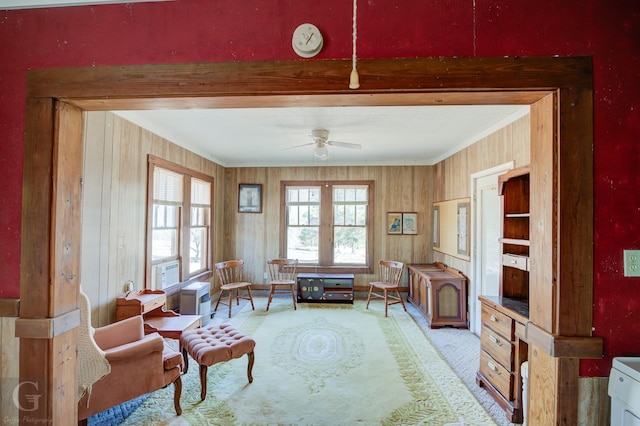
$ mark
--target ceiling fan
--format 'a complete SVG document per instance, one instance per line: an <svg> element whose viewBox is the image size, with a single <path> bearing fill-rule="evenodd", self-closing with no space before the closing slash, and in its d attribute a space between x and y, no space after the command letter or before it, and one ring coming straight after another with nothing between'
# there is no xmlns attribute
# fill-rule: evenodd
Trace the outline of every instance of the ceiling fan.
<svg viewBox="0 0 640 426"><path fill-rule="evenodd" d="M329 131L325 129L313 129L311 135L310 135L314 142L294 146L283 149L285 150L297 148L299 147L315 145L314 152L314 157L320 160L326 160L328 157L328 151L327 146L335 146L353 149L362 149L360 144L344 142L332 141L328 140L329 135Z"/></svg>

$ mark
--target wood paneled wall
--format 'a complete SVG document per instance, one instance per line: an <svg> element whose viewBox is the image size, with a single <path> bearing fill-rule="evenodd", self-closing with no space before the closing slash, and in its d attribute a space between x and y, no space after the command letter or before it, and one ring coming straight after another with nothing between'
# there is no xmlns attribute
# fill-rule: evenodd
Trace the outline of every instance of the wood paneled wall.
<svg viewBox="0 0 640 426"><path fill-rule="evenodd" d="M476 173L513 160L516 168L530 163L530 119L527 115L482 139L474 144L440 162L435 165L434 202L471 197L471 175ZM439 261L463 272L466 276L470 276L470 262L441 252L434 252L434 261Z"/></svg>
<svg viewBox="0 0 640 426"><path fill-rule="evenodd" d="M92 302L92 322L95 327L115 321L115 300L123 291L124 283L131 279L137 289L144 288L145 278L146 207L147 187L148 154L152 154L185 167L214 177L214 197L224 193L224 168L204 158L182 148L109 112L87 112L85 117L85 145L83 191L83 227L81 283ZM223 253L224 239L216 232L227 222L223 220L222 202L214 204L214 226L213 253ZM169 304L175 304L175 297L170 299Z"/></svg>
<svg viewBox="0 0 640 426"><path fill-rule="evenodd" d="M279 257L280 189L280 181L303 180L371 180L375 183L375 205L373 222L374 262L382 258L391 259L407 263L423 263L431 260L431 224L430 207L432 198L433 166L365 167L342 167L320 166L318 167L230 168L226 170L227 182L225 200L225 212L230 228L224 255L227 259L243 257L249 277L253 283L264 283L264 275L267 257ZM239 183L263 184L263 214L237 213L237 193ZM386 235L386 214L391 211L418 212L418 235ZM364 290L375 275L356 275L355 286Z"/></svg>

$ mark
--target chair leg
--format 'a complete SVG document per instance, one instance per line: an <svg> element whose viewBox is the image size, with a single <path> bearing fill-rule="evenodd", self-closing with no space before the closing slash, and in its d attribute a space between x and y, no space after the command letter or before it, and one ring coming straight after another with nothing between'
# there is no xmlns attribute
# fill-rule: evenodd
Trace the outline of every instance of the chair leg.
<svg viewBox="0 0 640 426"><path fill-rule="evenodd" d="M174 406L177 416L181 415L182 411L180 404L180 400L182 389L182 383L181 378L179 375L178 377L174 382Z"/></svg>
<svg viewBox="0 0 640 426"><path fill-rule="evenodd" d="M290 288L292 298L294 309L295 310L297 309L296 302L295 294L293 284Z"/></svg>
<svg viewBox="0 0 640 426"><path fill-rule="evenodd" d="M253 379L252 374L252 369L254 364L255 354L254 356L254 351L253 351L248 354L248 363L247 374L249 383L252 383Z"/></svg>
<svg viewBox="0 0 640 426"><path fill-rule="evenodd" d="M368 308L371 298L373 287L374 286L370 286L370 288L367 301L366 309L368 309Z"/></svg>
<svg viewBox="0 0 640 426"><path fill-rule="evenodd" d="M386 288L384 290L384 294L385 312L385 317L387 317L388 311L388 292Z"/></svg>
<svg viewBox="0 0 640 426"><path fill-rule="evenodd" d="M271 303L274 292L274 285L271 285L270 291L268 299L267 308L266 306L266 311L270 310L269 309L270 303Z"/></svg>
<svg viewBox="0 0 640 426"><path fill-rule="evenodd" d="M398 298L405 312L407 311L404 302L400 293L398 289L396 289L396 292L398 296Z"/></svg>
<svg viewBox="0 0 640 426"><path fill-rule="evenodd" d="M223 293L224 292L221 288L220 293L220 294L217 300L217 302L214 309L214 312L217 312L218 307L220 303L221 297L222 299Z"/></svg>
<svg viewBox="0 0 640 426"><path fill-rule="evenodd" d="M200 372L201 390L201 401L204 401L206 397L207 389L207 371L208 367L205 365L200 365L199 372Z"/></svg>
<svg viewBox="0 0 640 426"><path fill-rule="evenodd" d="M254 304L252 296L251 289L250 287L247 287L247 290L249 298L252 308L252 310L255 310Z"/></svg>
<svg viewBox="0 0 640 426"><path fill-rule="evenodd" d="M233 294L233 290L229 290L229 318L231 318L232 314L232 310Z"/></svg>

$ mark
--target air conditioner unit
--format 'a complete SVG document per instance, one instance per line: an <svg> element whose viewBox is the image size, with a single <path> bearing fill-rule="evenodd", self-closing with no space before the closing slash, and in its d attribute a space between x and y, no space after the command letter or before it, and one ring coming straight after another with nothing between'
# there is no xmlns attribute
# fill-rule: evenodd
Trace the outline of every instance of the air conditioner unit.
<svg viewBox="0 0 640 426"><path fill-rule="evenodd" d="M180 264L178 260L172 260L174 261L167 262L160 264L156 265L155 282L155 289L162 289L178 283L180 282Z"/></svg>
<svg viewBox="0 0 640 426"><path fill-rule="evenodd" d="M202 325L207 324L211 318L210 282L195 282L185 287L181 290L180 305L180 314L189 315L201 315L202 319Z"/></svg>

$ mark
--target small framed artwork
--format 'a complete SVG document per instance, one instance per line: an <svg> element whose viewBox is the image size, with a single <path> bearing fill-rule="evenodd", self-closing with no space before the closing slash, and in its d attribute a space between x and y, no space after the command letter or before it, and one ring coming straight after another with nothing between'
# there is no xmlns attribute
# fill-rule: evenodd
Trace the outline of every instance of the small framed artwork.
<svg viewBox="0 0 640 426"><path fill-rule="evenodd" d="M239 184L238 212L243 213L262 213L262 184Z"/></svg>
<svg viewBox="0 0 640 426"><path fill-rule="evenodd" d="M458 238L457 247L457 253L464 256L469 256L469 235L468 231L469 219L469 202L457 203L457 234Z"/></svg>
<svg viewBox="0 0 640 426"><path fill-rule="evenodd" d="M402 218L402 233L406 235L417 235L418 231L417 220L417 213L410 212L412 213L403 213Z"/></svg>
<svg viewBox="0 0 640 426"><path fill-rule="evenodd" d="M402 234L402 213L398 212L389 212L387 215L387 234L395 234L397 235Z"/></svg>
<svg viewBox="0 0 640 426"><path fill-rule="evenodd" d="M432 246L435 248L439 248L440 244L440 236L439 213L439 206L434 206L433 209L433 218L432 241Z"/></svg>

